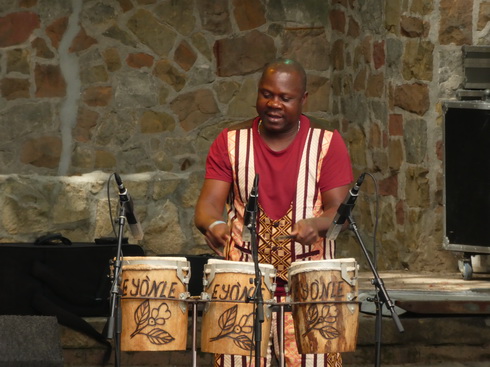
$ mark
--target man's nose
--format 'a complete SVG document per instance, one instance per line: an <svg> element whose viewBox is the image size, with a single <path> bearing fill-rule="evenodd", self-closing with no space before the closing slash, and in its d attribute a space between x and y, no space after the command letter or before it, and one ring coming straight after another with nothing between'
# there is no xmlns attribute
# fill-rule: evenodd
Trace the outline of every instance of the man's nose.
<svg viewBox="0 0 490 367"><path fill-rule="evenodd" d="M268 100L267 105L268 107L273 108L281 108L281 104L278 98L272 98Z"/></svg>

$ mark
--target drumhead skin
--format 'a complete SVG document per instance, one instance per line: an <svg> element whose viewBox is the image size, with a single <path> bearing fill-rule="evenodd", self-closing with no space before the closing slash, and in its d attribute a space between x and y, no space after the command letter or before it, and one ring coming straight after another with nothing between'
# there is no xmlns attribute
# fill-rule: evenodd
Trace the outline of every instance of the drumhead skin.
<svg viewBox="0 0 490 367"><path fill-rule="evenodd" d="M255 267L254 263L250 262L231 261L227 260L217 259L209 259L207 265L205 265L205 269L212 265L218 265L215 267L217 272L226 272L230 270L234 270L240 272L240 273L255 274ZM262 270L261 271L265 270L272 271L275 273L275 269L273 265L269 264L264 264L260 263L258 268Z"/></svg>
<svg viewBox="0 0 490 367"><path fill-rule="evenodd" d="M321 260L305 261L301 261L293 262L290 267L289 272L292 276L297 272L311 271L324 270L341 270L341 267L346 265L350 266L354 269L357 265L356 259L352 258L347 258L343 259L335 259Z"/></svg>
<svg viewBox="0 0 490 367"><path fill-rule="evenodd" d="M124 257L122 263L123 266L140 265L154 265L160 267L175 267L189 264L185 257Z"/></svg>

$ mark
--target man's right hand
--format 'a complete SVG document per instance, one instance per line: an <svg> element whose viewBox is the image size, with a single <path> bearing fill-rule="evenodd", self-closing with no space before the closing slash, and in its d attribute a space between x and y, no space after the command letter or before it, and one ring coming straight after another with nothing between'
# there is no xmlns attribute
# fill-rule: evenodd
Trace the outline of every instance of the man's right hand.
<svg viewBox="0 0 490 367"><path fill-rule="evenodd" d="M218 255L223 257L224 255L223 250L226 245L230 239L230 230L227 224L223 223L219 223L206 230L205 235L206 241L209 247Z"/></svg>

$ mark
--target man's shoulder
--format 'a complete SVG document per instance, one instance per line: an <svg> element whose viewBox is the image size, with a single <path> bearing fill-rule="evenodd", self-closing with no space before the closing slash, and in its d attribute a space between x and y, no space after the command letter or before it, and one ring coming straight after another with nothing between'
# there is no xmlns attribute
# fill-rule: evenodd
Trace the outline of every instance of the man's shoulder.
<svg viewBox="0 0 490 367"><path fill-rule="evenodd" d="M309 119L311 128L323 129L324 130L332 131L336 129L334 125L330 121L312 116L308 116L304 115Z"/></svg>
<svg viewBox="0 0 490 367"><path fill-rule="evenodd" d="M233 125L228 128L228 131L234 131L242 129L247 129L252 127L254 119L251 119L249 120L237 123Z"/></svg>

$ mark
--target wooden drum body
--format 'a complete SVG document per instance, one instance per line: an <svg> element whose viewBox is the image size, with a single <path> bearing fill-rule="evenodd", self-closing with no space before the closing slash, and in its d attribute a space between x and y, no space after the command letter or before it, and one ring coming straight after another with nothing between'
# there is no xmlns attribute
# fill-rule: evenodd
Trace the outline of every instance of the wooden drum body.
<svg viewBox="0 0 490 367"><path fill-rule="evenodd" d="M355 351L356 345L358 328L359 306L357 302L358 287L357 282L358 267L355 259L333 259L331 260L305 261L295 262L291 265L288 275L289 281L289 292L291 299L296 340L299 352L303 354L318 354Z"/></svg>
<svg viewBox="0 0 490 367"><path fill-rule="evenodd" d="M121 303L122 319L121 347L122 351L159 351L186 350L188 316L187 303L181 300L189 297L187 290L190 277L190 264L184 257L125 257L122 263L121 291L122 295Z"/></svg>
<svg viewBox="0 0 490 367"><path fill-rule="evenodd" d="M222 354L251 355L254 349L253 338L255 302L246 303L248 297L253 297L255 288L254 282L255 276L254 263L229 261L225 260L210 259L204 267L203 286L202 299L208 301L205 306L202 319L201 350L205 352ZM265 319L262 325L262 334L261 355L266 356L271 324L271 312L267 304L272 302L275 289L274 281L276 272L273 266L268 264L259 264L262 275L262 291L264 302L264 311Z"/></svg>

